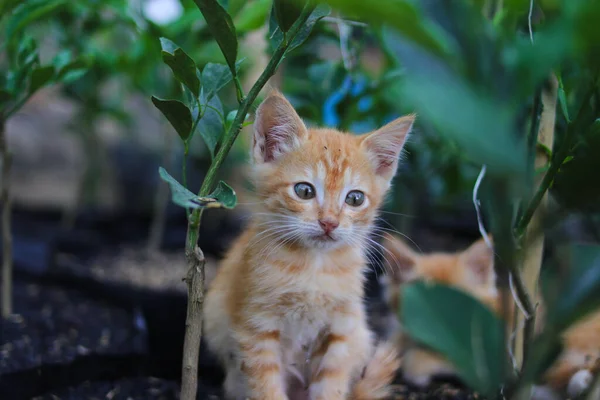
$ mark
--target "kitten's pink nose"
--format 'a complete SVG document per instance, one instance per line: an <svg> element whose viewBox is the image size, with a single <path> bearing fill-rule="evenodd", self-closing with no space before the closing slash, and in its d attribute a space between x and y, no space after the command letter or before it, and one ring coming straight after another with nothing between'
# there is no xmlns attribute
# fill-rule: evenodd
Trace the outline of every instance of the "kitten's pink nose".
<svg viewBox="0 0 600 400"><path fill-rule="evenodd" d="M321 219L318 221L320 226L321 226L325 233L326 234L328 234L334 230L339 226L339 222L335 219L325 218L326 219Z"/></svg>

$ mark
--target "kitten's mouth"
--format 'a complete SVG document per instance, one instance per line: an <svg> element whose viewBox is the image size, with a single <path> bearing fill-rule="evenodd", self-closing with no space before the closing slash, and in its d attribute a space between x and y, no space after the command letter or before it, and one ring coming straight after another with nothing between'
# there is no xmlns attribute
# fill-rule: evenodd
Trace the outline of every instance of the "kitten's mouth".
<svg viewBox="0 0 600 400"><path fill-rule="evenodd" d="M329 234L324 233L324 234L313 237L317 240L325 242L334 242L338 240L336 239Z"/></svg>

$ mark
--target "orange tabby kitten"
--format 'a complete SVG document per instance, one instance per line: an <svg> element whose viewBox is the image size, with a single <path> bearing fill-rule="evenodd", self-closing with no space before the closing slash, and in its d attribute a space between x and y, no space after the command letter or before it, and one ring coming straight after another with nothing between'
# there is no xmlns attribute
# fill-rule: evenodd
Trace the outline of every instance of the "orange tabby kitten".
<svg viewBox="0 0 600 400"><path fill-rule="evenodd" d="M434 253L419 255L398 237L387 236L382 245L394 255L392 264L395 273L384 279L386 300L396 314L400 308L399 297L402 283L419 279L436 281L462 289L493 309L499 316L501 311L500 300L496 288L493 267L493 252L481 238L465 250L454 253ZM551 399L560 398L557 394L566 392L572 398L587 389L591 382L593 373L600 370L600 310L573 326L563 336L565 351L546 374L543 380L546 387L537 387L535 399ZM410 382L419 386L427 386L435 375L454 374L453 366L436 353L416 347L401 333L399 324L394 330L395 343L405 351L402 361L404 377ZM543 325L543 310L538 307L537 332Z"/></svg>
<svg viewBox="0 0 600 400"><path fill-rule="evenodd" d="M204 307L206 337L209 348L217 354L226 370L225 391L229 399L279 400L293 398L317 400L372 400L385 398L400 362L393 345L385 344L375 345L373 335L367 326L363 298L363 286L366 258L367 236L397 168L399 156L414 121L414 115L400 118L369 134L357 136L330 129L308 129L287 100L277 92L269 95L257 109L251 154L253 159L252 174L256 191L262 201L249 226L226 255L207 294Z"/></svg>

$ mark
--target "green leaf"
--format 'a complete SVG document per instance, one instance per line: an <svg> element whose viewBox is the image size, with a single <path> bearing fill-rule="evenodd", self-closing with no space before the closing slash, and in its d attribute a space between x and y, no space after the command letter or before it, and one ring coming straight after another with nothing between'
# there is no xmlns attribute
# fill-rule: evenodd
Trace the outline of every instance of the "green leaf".
<svg viewBox="0 0 600 400"><path fill-rule="evenodd" d="M275 15L279 27L283 32L287 32L298 18L302 12L302 8L299 2L287 0L273 0L273 11Z"/></svg>
<svg viewBox="0 0 600 400"><path fill-rule="evenodd" d="M561 109L566 120L570 124L571 120L569 116L568 108L568 104L565 91L560 73L557 77L559 85L558 90L558 100L561 107Z"/></svg>
<svg viewBox="0 0 600 400"><path fill-rule="evenodd" d="M228 64L232 74L235 76L236 72L236 62L238 47L236 32L231 16L227 12L216 0L193 0L202 13L207 23L207 25L213 37L217 42Z"/></svg>
<svg viewBox="0 0 600 400"><path fill-rule="evenodd" d="M214 157L217 146L224 133L223 109L222 104L218 96L214 96L207 104L209 105L204 105L203 115L196 129L199 132L208 148L212 157ZM198 108L194 108L194 118L197 116Z"/></svg>
<svg viewBox="0 0 600 400"><path fill-rule="evenodd" d="M194 94L195 98L199 98L200 86L200 81L197 75L197 68L193 59L180 48L178 47L173 48L175 44L167 39L161 37L162 56L163 62L169 66L177 80L184 85Z"/></svg>
<svg viewBox="0 0 600 400"><path fill-rule="evenodd" d="M489 171L493 174L518 177L522 177L526 167L526 153L525 144L521 137L515 137L513 129L515 113L511 105L501 102L479 90L474 88L462 78L441 66L433 71L428 72L426 68L408 72L405 78L390 86L388 90L398 98L413 106L419 117L433 124L440 134L458 145L468 158L478 164L486 164Z"/></svg>
<svg viewBox="0 0 600 400"><path fill-rule="evenodd" d="M182 185L176 180L163 168L159 166L159 174L162 180L163 180L169 184L171 191L171 198L172 202L182 207L189 208L199 208L199 206L196 202L197 196Z"/></svg>
<svg viewBox="0 0 600 400"><path fill-rule="evenodd" d="M421 14L414 1L404 0L379 0L376 4L363 0L321 0L321 2L326 2L333 8L340 11L344 15L349 15L360 16L360 18L377 26L388 25L393 27L405 37L410 40L435 54L445 54L448 47L444 40L444 34L440 29L426 20Z"/></svg>
<svg viewBox="0 0 600 400"><path fill-rule="evenodd" d="M235 192L229 185L222 181L219 181L217 187L209 196L209 198L216 200L221 207L230 209L234 208L237 203L237 197Z"/></svg>
<svg viewBox="0 0 600 400"><path fill-rule="evenodd" d="M152 96L152 101L156 108L160 110L170 123L184 142L188 139L191 133L193 122L191 113L188 107L181 102L176 100L164 100Z"/></svg>
<svg viewBox="0 0 600 400"><path fill-rule="evenodd" d="M304 43L309 36L317 22L330 14L331 10L327 5L321 4L312 11L305 24L300 29L286 51L289 52ZM271 45L273 48L277 48L283 40L283 34L276 21L274 13L272 12L269 25L271 41Z"/></svg>
<svg viewBox="0 0 600 400"><path fill-rule="evenodd" d="M552 324L558 327L559 331L566 329L589 313L596 310L600 307L600 246L589 244L579 244L573 246L571 252L572 256L570 276L554 309L550 316Z"/></svg>
<svg viewBox="0 0 600 400"><path fill-rule="evenodd" d="M159 166L159 174L161 179L169 184L171 191L171 198L174 203L182 207L195 209L198 208L231 208L235 207L237 200L235 191L223 181L219 181L216 189L208 197L201 197L197 196L182 185L176 180L163 168Z"/></svg>
<svg viewBox="0 0 600 400"><path fill-rule="evenodd" d="M202 72L202 77L204 97L209 102L216 93L217 93L230 82L232 81L232 74L228 67L222 64L212 63L207 63Z"/></svg>
<svg viewBox="0 0 600 400"><path fill-rule="evenodd" d="M51 81L54 77L54 66L50 65L51 66L46 66L35 68L32 72L30 80L29 94L33 94L39 89Z"/></svg>
<svg viewBox="0 0 600 400"><path fill-rule="evenodd" d="M600 185L593 183L597 181L597 173L600 169L600 157L597 156L600 152L600 119L598 119L587 129L583 129L584 133L579 144L573 151L571 160L567 163L562 165L554 180L552 190L562 206L568 209L587 212L595 212L600 210ZM573 124L578 123L575 120Z"/></svg>
<svg viewBox="0 0 600 400"><path fill-rule="evenodd" d="M67 0L30 0L25 2L24 2L14 9L7 22L6 27L6 37L10 38L14 37L28 25L35 21L43 18L55 11L60 7L66 4Z"/></svg>
<svg viewBox="0 0 600 400"><path fill-rule="evenodd" d="M238 34L241 34L258 29L263 26L269 14L269 11L271 7L271 0L257 0L247 4L239 13L235 18L235 25Z"/></svg>
<svg viewBox="0 0 600 400"><path fill-rule="evenodd" d="M504 325L491 310L463 291L448 286L421 282L416 282L403 288L401 302L402 306L401 315L403 326L412 338L443 355L455 366L460 376L470 387L487 396L493 396L504 382L506 369L503 364L504 356L503 333Z"/></svg>

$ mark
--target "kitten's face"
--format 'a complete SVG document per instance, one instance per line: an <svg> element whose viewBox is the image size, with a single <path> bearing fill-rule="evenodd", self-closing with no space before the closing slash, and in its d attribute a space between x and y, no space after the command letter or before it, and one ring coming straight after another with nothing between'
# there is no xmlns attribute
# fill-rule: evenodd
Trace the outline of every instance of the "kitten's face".
<svg viewBox="0 0 600 400"><path fill-rule="evenodd" d="M369 135L356 136L328 129L307 129L288 102L278 93L267 98L257 111L253 148L255 183L258 194L264 202L265 213L258 214L265 236L311 248L334 248L343 245L362 246L396 169L399 155L414 118L408 117L398 120Z"/></svg>
<svg viewBox="0 0 600 400"><path fill-rule="evenodd" d="M402 283L420 280L435 282L459 288L465 291L494 308L499 305L496 301L496 291L495 276L493 268L493 252L481 238L465 250L453 253L441 253L419 254L412 250L405 242L398 238L390 235L382 243L390 256L386 257L394 273L383 278L382 282L384 286L386 301L397 314L400 308L399 299Z"/></svg>

